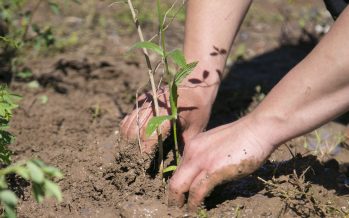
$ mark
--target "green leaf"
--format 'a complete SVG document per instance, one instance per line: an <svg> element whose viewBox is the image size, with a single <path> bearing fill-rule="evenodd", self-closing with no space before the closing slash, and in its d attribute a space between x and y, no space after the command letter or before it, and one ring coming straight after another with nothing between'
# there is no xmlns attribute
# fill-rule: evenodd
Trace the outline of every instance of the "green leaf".
<svg viewBox="0 0 349 218"><path fill-rule="evenodd" d="M17 76L22 79L27 79L33 76L33 74L30 70L26 69L28 70L24 70L22 71L17 73L16 76Z"/></svg>
<svg viewBox="0 0 349 218"><path fill-rule="evenodd" d="M41 160L37 159L34 159L30 161L35 164L39 167L41 168L46 166L44 162Z"/></svg>
<svg viewBox="0 0 349 218"><path fill-rule="evenodd" d="M35 200L39 203L42 203L44 199L44 193L43 186L39 184L35 183L32 184L32 189Z"/></svg>
<svg viewBox="0 0 349 218"><path fill-rule="evenodd" d="M8 190L3 190L1 191L0 192L0 199L3 203L11 206L15 206L16 205L18 200L17 197L12 191Z"/></svg>
<svg viewBox="0 0 349 218"><path fill-rule="evenodd" d="M137 48L143 48L151 50L157 53L162 56L164 56L163 49L162 51L161 47L154 43L147 41L143 41L145 42L139 42L133 45L130 49L131 50Z"/></svg>
<svg viewBox="0 0 349 218"><path fill-rule="evenodd" d="M0 162L7 164L10 164L11 162L11 157L12 153L11 150L8 149L7 145L8 145L12 142L13 138L13 137L9 132L2 130L0 130ZM0 121L1 123L1 118Z"/></svg>
<svg viewBox="0 0 349 218"><path fill-rule="evenodd" d="M4 205L5 212L5 216L3 217L8 218L16 218L16 215L15 206Z"/></svg>
<svg viewBox="0 0 349 218"><path fill-rule="evenodd" d="M184 55L180 50L176 49L177 50L172 51L167 54L167 56L171 58L174 62L176 64L180 67L182 68L183 67L186 65L186 61Z"/></svg>
<svg viewBox="0 0 349 218"><path fill-rule="evenodd" d="M33 181L34 182L39 184L43 183L44 179L44 174L40 168L35 164L33 162L29 161L27 164L27 167L29 171L29 174L31 178Z"/></svg>
<svg viewBox="0 0 349 218"><path fill-rule="evenodd" d="M159 25L160 33L163 29L163 27L164 15L163 17L160 3L160 0L157 0L157 12Z"/></svg>
<svg viewBox="0 0 349 218"><path fill-rule="evenodd" d="M170 171L175 171L177 167L178 166L173 165L171 166L170 166L164 169L163 172L163 173L172 172Z"/></svg>
<svg viewBox="0 0 349 218"><path fill-rule="evenodd" d="M42 169L44 173L49 175L50 176L58 178L62 178L63 176L63 175L58 168L57 168L50 166L46 166L42 168Z"/></svg>
<svg viewBox="0 0 349 218"><path fill-rule="evenodd" d="M52 196L56 198L59 202L61 202L63 198L62 199L62 194L59 186L51 181L49 180L45 180L44 186L46 193L48 196Z"/></svg>
<svg viewBox="0 0 349 218"><path fill-rule="evenodd" d="M4 121L9 121L12 116L12 110L18 107L18 106L16 103L16 102L19 98L18 96L11 93L10 93L5 85L0 85L0 126L4 127L3 126L4 122L7 123Z"/></svg>
<svg viewBox="0 0 349 218"><path fill-rule="evenodd" d="M5 176L7 175L3 175L1 176L0 177L0 188L3 189L7 189L8 187L7 180L6 182L6 177Z"/></svg>
<svg viewBox="0 0 349 218"><path fill-rule="evenodd" d="M39 96L38 98L42 104L46 104L48 101L48 96L46 95L41 95L43 96Z"/></svg>
<svg viewBox="0 0 349 218"><path fill-rule="evenodd" d="M23 178L27 180L31 177L30 176L28 169L25 168L21 166L20 166L16 169L16 173Z"/></svg>
<svg viewBox="0 0 349 218"><path fill-rule="evenodd" d="M194 69L197 66L198 62L194 62L187 64L178 71L175 76L175 83L177 86L181 83L183 79L189 75Z"/></svg>
<svg viewBox="0 0 349 218"><path fill-rule="evenodd" d="M156 129L165 121L167 120L171 120L174 118L171 116L166 115L168 116L160 116L151 118L147 126L146 131L146 135L147 137L151 136Z"/></svg>
<svg viewBox="0 0 349 218"><path fill-rule="evenodd" d="M57 3L51 2L50 0L49 4L50 8L53 13L57 15L60 14L60 9Z"/></svg>
<svg viewBox="0 0 349 218"><path fill-rule="evenodd" d="M38 81L34 80L32 81L31 82L27 84L29 88L34 89L36 89L40 87L40 85Z"/></svg>
<svg viewBox="0 0 349 218"><path fill-rule="evenodd" d="M21 45L21 42L20 42L8 37L0 36L0 41L2 41L14 48L18 49Z"/></svg>

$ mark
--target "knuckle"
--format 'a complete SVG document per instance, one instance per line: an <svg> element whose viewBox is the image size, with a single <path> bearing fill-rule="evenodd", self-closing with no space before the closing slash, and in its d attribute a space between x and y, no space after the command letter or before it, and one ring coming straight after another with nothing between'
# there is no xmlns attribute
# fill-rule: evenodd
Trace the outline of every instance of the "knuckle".
<svg viewBox="0 0 349 218"><path fill-rule="evenodd" d="M198 151L199 146L198 146L199 144L197 140L196 139L191 139L186 145L185 144L184 153L188 158L191 157L195 156L198 153L199 149Z"/></svg>
<svg viewBox="0 0 349 218"><path fill-rule="evenodd" d="M196 142L192 139L190 140L188 140L190 141L186 144L185 149L186 152L190 152L191 153L192 152L194 147L195 147Z"/></svg>
<svg viewBox="0 0 349 218"><path fill-rule="evenodd" d="M174 175L174 177L170 179L169 184L169 188L170 192L177 194L179 194L185 191L187 184L184 180L180 179L183 177L176 177L176 175Z"/></svg>
<svg viewBox="0 0 349 218"><path fill-rule="evenodd" d="M169 185L169 189L170 193L177 194L179 194L181 190L179 185L172 179L171 178Z"/></svg>

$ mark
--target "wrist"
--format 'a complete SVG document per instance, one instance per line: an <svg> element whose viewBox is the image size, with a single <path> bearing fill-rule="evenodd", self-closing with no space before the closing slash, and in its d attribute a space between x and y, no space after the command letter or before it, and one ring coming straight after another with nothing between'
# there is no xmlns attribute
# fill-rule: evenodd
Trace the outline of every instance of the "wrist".
<svg viewBox="0 0 349 218"><path fill-rule="evenodd" d="M191 74L185 78L180 86L180 88L184 89L188 89L188 91L193 92L200 98L204 100L208 104L213 104L217 94L223 75L224 63L218 63L211 60L204 60L202 57L198 60L194 60L190 62L198 61L198 64Z"/></svg>
<svg viewBox="0 0 349 218"><path fill-rule="evenodd" d="M283 143L297 136L296 129L298 128L294 128L293 123L289 121L288 116L282 114L274 113L269 113L268 111L258 110L258 108L248 115L254 125L254 130L258 135L262 135L267 144L269 144L276 148Z"/></svg>
<svg viewBox="0 0 349 218"><path fill-rule="evenodd" d="M267 124L265 124L259 120L254 116L251 114L249 114L244 117L240 121L244 123L244 127L247 140L251 141L253 145L254 144L255 144L259 145L260 149L267 154L267 156L271 153L277 148L279 144L274 141L275 137L271 133L273 132L271 127Z"/></svg>

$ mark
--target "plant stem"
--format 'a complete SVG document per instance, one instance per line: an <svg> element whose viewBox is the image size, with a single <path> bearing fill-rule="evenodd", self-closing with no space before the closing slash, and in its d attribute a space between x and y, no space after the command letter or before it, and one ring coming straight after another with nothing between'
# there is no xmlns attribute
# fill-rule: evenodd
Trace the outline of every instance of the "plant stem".
<svg viewBox="0 0 349 218"><path fill-rule="evenodd" d="M169 76L170 78L174 79L172 75L171 77L169 70L168 63L166 56L165 36L165 32L163 28L163 24L164 23L160 24L160 37L161 45L164 55L163 62L164 60L165 70L165 74ZM179 161L180 157L179 156L179 152L177 136L177 114L173 114L171 115L175 117L172 121L173 133L174 141L175 147L174 145L175 157L177 166L179 165ZM168 81L169 87L169 93L172 93L172 87L173 85L171 81ZM171 105L171 107L177 107L177 103L176 101L175 105Z"/></svg>
<svg viewBox="0 0 349 218"><path fill-rule="evenodd" d="M174 141L175 147L175 151L176 165L178 166L180 161L180 157L178 144L177 135L177 120L173 120L172 122L173 128Z"/></svg>
<svg viewBox="0 0 349 218"><path fill-rule="evenodd" d="M150 81L153 96L153 100L155 108L155 116L159 116L159 107L157 97L157 92L155 84L154 76L154 72L152 68L149 56L147 49L143 48L143 52L145 57L148 69L148 73ZM157 128L158 141L159 147L159 171L162 178L163 175L163 148L162 135L161 126ZM141 42L144 42L144 36L137 17L131 0L128 0L128 4L132 14L133 20L136 26L139 37Z"/></svg>

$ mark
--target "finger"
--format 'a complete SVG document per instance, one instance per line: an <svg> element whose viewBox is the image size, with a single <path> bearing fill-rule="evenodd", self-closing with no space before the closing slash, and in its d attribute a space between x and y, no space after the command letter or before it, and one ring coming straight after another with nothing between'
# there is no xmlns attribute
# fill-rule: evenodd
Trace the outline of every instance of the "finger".
<svg viewBox="0 0 349 218"><path fill-rule="evenodd" d="M177 169L171 179L169 183L169 190L168 205L170 206L174 206L181 207L184 205L185 197L185 193L189 191L190 186L195 177L199 174L200 170L198 166L191 163L185 160L183 160L183 161Z"/></svg>
<svg viewBox="0 0 349 218"><path fill-rule="evenodd" d="M204 170L194 179L190 187L188 201L188 208L190 212L195 212L201 204L206 196L210 194L216 186L232 180L241 178L253 172L257 168L252 166L259 166L258 163L250 162L245 166L241 166L239 163L238 165L234 164L220 170L216 171L213 173L209 173L208 171Z"/></svg>
<svg viewBox="0 0 349 218"><path fill-rule="evenodd" d="M127 122L127 121L129 117L129 115L126 115L121 121L119 125L120 125L120 128L123 128Z"/></svg>
<svg viewBox="0 0 349 218"><path fill-rule="evenodd" d="M127 139L127 128L129 120L130 115L128 115L124 117L120 124L120 133L123 139Z"/></svg>
<svg viewBox="0 0 349 218"><path fill-rule="evenodd" d="M142 125L138 125L138 122L143 122L148 119L148 117L152 115L151 103L145 103L142 107L133 111L128 120L127 129L127 130L126 134L128 139L134 140L137 138L138 134L139 128L142 128Z"/></svg>
<svg viewBox="0 0 349 218"><path fill-rule="evenodd" d="M149 107L150 103L152 103L148 100L149 98L150 97L146 94L142 94L136 101L138 102L138 110L137 107L137 103L131 113L127 115L127 120L125 117L121 124L121 130L123 138L129 140L134 140L136 137L138 132L134 131L137 124L136 122L137 120L137 116L139 116L144 109Z"/></svg>
<svg viewBox="0 0 349 218"><path fill-rule="evenodd" d="M198 175L191 184L189 192L188 204L188 208L190 212L196 212L199 206L200 206L204 199L213 189L218 184L220 180L216 178L215 179L215 174L209 174L206 170L202 170Z"/></svg>

